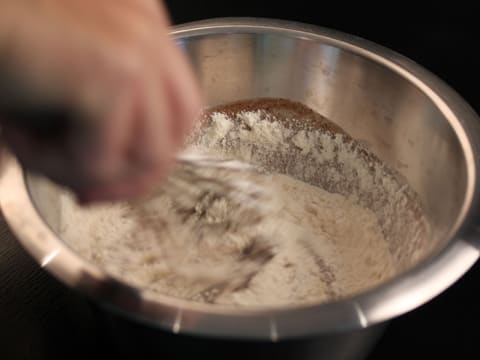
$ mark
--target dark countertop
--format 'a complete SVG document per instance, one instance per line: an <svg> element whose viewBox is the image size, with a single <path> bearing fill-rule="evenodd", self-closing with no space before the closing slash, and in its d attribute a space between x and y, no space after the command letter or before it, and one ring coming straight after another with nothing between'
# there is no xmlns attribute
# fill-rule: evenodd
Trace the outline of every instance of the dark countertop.
<svg viewBox="0 0 480 360"><path fill-rule="evenodd" d="M480 31L475 12L456 3L454 10L449 9L442 14L433 11L426 17L406 13L399 12L396 19L392 17L392 10L384 8L382 13L373 15L367 7L360 11L348 7L354 14L347 18L341 5L326 8L320 14L311 3L296 0L294 8L267 1L259 5L252 2L202 1L200 6L194 6L191 2L177 0L169 2L176 23L211 17L228 16L257 16L279 18L301 21L333 28L358 35L391 48L415 60L445 80L463 96L480 113L480 93L477 88L480 77L480 57L475 48L478 44ZM40 269L23 250L6 228L4 222L0 220L0 359L67 359L82 358L109 351L112 345L102 332L96 315L86 299L71 291ZM429 303L393 321L368 360L389 359L430 359L434 357L464 359L478 359L477 345L480 322L480 264L477 264L456 284Z"/></svg>

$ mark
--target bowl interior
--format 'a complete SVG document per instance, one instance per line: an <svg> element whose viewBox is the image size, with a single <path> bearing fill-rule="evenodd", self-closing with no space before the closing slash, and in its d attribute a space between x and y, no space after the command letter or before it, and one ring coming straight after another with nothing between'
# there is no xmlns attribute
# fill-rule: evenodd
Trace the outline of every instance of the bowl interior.
<svg viewBox="0 0 480 360"><path fill-rule="evenodd" d="M461 218L467 190L467 164L461 143L449 119L434 102L431 97L405 76L380 61L338 42L320 38L311 38L295 33L252 31L245 30L239 33L199 35L191 37L178 36L178 41L188 55L194 67L209 106L213 106L240 100L266 97L287 99L300 102L328 118L365 146L410 185L415 192L423 213L428 221L431 232L422 239L426 244L421 255L401 264L399 274L418 264L424 258L445 246ZM58 231L61 216L58 188L40 178L28 175L28 185L34 204L44 219L54 231ZM396 230L395 241L411 246L411 229L405 219L391 211L388 216Z"/></svg>

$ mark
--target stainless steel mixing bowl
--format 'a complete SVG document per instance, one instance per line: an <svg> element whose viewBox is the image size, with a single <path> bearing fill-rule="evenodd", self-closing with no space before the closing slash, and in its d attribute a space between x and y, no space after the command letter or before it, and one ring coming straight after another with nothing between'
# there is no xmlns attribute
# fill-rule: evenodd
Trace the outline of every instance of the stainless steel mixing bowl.
<svg viewBox="0 0 480 360"><path fill-rule="evenodd" d="M289 22L255 19L219 19L177 26L174 35L192 62L210 106L236 100L260 97L279 97L299 101L329 118L354 137L366 143L377 156L402 174L418 194L425 212L434 229L434 249L430 255L383 285L349 298L326 304L262 310L217 308L166 297L157 302L146 292L131 288L113 279L72 252L54 233L59 217L55 193L44 191L38 179L23 172L13 157L7 154L2 158L0 180L0 204L5 217L20 241L41 265L69 286L91 296L103 304L167 332L270 341L312 337L328 339L326 349L345 343L333 342L332 335L345 340L348 334L361 333L419 306L443 291L464 274L479 257L480 246L479 221L476 216L479 205L479 161L480 129L477 115L459 96L435 76L401 55L361 39L322 28Z"/></svg>

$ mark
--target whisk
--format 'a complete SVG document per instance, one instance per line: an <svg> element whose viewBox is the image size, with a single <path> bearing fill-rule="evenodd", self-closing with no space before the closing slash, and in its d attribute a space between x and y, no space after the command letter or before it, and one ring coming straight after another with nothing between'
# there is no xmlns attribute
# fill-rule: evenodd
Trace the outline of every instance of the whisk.
<svg viewBox="0 0 480 360"><path fill-rule="evenodd" d="M262 174L259 168L241 161L229 159L223 159L189 151L176 156L180 167L166 181L161 190L175 195L175 205L177 213L189 216L193 204L202 204L207 208L215 201L223 198L238 205L231 217L232 222L227 224L229 228L219 228L218 231L238 230L243 227L257 224L264 219L272 208L272 196L265 187L260 185L258 179Z"/></svg>
<svg viewBox="0 0 480 360"><path fill-rule="evenodd" d="M256 231L268 217L275 207L274 197L262 183L263 172L255 166L236 160L219 158L196 152L186 152L178 155L178 165L174 172L162 183L153 196L166 195L171 199L171 208L179 220L177 224L158 224L158 221L146 226L179 226L183 229L173 230L179 232L188 228L190 238L184 241L175 239L175 244L168 244L170 248L164 250L173 259L181 258L181 251L188 252L188 247L197 246L203 241L208 242L213 238L221 242L227 234L241 234L249 240L238 256L226 265L210 269L194 262L193 268L183 269L171 260L170 267L177 267L176 272L190 278L194 282L206 284L200 295L210 301L212 296L218 296L226 290L238 289L247 285L250 280L274 255L271 239L261 235ZM228 214L223 214L220 220L212 215L212 211L221 202L228 203ZM149 217L148 211L143 214L145 218Z"/></svg>

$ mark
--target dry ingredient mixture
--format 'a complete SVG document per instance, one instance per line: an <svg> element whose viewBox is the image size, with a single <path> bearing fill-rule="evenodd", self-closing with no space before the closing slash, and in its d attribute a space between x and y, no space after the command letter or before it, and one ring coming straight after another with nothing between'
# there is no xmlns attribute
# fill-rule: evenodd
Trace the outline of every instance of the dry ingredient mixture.
<svg viewBox="0 0 480 360"><path fill-rule="evenodd" d="M61 222L60 234L66 242L80 254L124 281L157 294L170 295L196 301L243 306L265 306L325 302L356 293L385 281L405 265L406 258L414 261L425 231L424 223L418 220L417 210L409 205L410 194L406 186L387 174L382 165L370 159L343 134L331 132L321 128L288 126L267 111L259 109L232 113L212 112L189 146L191 151L199 151L221 157L239 159L262 168L265 173L259 181L275 198L276 208L266 220L248 229L248 234L232 230L219 237L207 236L194 240L187 226L182 226L172 207L172 198L166 195L152 195L140 204L116 204L84 209L77 206L69 194L62 195ZM239 259L253 252L259 237L268 238L270 255L267 261L236 286L226 288L214 280L216 274L234 273ZM191 222L222 223L228 216L232 205L221 198L199 214L198 207L192 213ZM402 224L411 219L409 231L392 220L392 212L403 217ZM408 231L413 240L412 245L399 247L398 242ZM188 269L196 269L196 277ZM202 271L210 276L201 277ZM76 223L82 227L69 226ZM292 124L297 119L288 119Z"/></svg>

